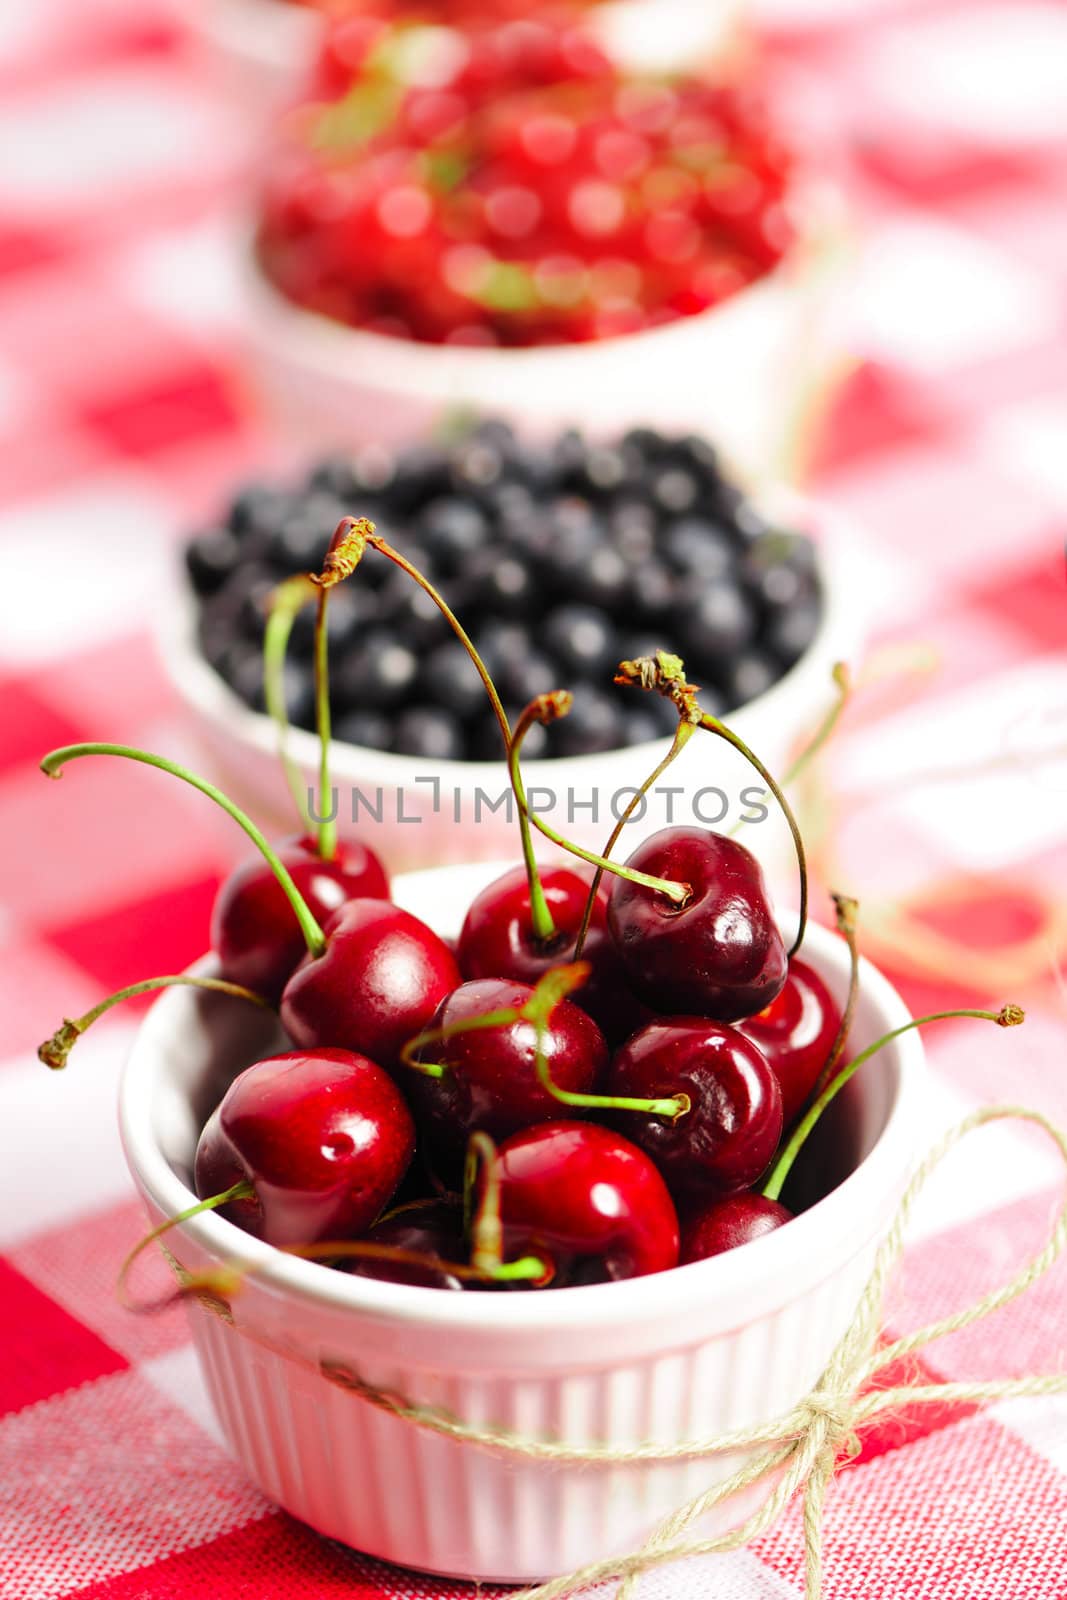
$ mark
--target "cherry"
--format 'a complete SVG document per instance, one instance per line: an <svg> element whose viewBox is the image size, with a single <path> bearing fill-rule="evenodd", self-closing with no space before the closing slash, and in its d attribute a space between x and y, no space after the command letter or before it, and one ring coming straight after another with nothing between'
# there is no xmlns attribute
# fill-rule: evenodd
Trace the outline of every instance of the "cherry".
<svg viewBox="0 0 1067 1600"><path fill-rule="evenodd" d="M256 1062L237 1076L202 1130L195 1157L195 1188L202 1200L244 1181L252 1185L253 1195L220 1205L220 1214L268 1243L281 1246L348 1237L367 1228L394 1194L413 1156L415 1139L413 1120L399 1091L387 1073L363 1055L333 1048L287 1052Z"/></svg>
<svg viewBox="0 0 1067 1600"><path fill-rule="evenodd" d="M261 994L276 1003L307 947L290 903L274 873L259 856L240 864L221 885L212 911L211 940L224 976ZM386 899L390 890L386 873L374 853L355 840L339 841L332 859L323 860L315 839L305 834L281 841L275 849L316 919L324 920L347 899L359 897Z"/></svg>
<svg viewBox="0 0 1067 1600"><path fill-rule="evenodd" d="M462 1290L466 1285L452 1269L452 1263L465 1261L467 1253L462 1237L462 1217L458 1208L438 1200L399 1209L381 1220L364 1235L362 1242L402 1253L400 1258L353 1256L336 1261L337 1268L352 1274L384 1281L448 1290ZM411 1261L402 1258L409 1253L424 1257L424 1261Z"/></svg>
<svg viewBox="0 0 1067 1600"><path fill-rule="evenodd" d="M521 865L501 875L477 894L469 907L459 938L456 957L467 979L497 977L534 985L549 969L572 957L590 893L590 875L565 866L538 869L544 897L556 931L544 941L535 935L528 870ZM594 1018L610 1042L619 1042L649 1019L650 1013L629 991L619 957L608 934L606 920L607 888L605 884L595 899L582 955L592 968L587 984L573 993L572 1002Z"/></svg>
<svg viewBox="0 0 1067 1600"><path fill-rule="evenodd" d="M713 1200L697 1208L689 1210L682 1218L681 1239L681 1260L683 1264L707 1258L727 1251L774 1231L792 1219L792 1213L779 1203L760 1194L748 1192Z"/></svg>
<svg viewBox="0 0 1067 1600"><path fill-rule="evenodd" d="M743 845L714 831L693 827L664 828L641 843L626 862L626 868L687 885L689 893L682 903L621 876L613 880L608 907L608 926L632 986L642 999L662 1013L696 1013L729 1022L755 1013L767 1007L782 989L788 971L785 947L770 909L760 863Z"/></svg>
<svg viewBox="0 0 1067 1600"><path fill-rule="evenodd" d="M325 947L322 955L305 957L284 988L280 1011L283 1024L294 1044L307 1049L333 1045L359 1051L390 1069L398 1062L403 1046L425 1028L440 1003L462 981L455 958L443 940L419 919L388 901L362 898L346 901L324 925Z"/></svg>
<svg viewBox="0 0 1067 1600"><path fill-rule="evenodd" d="M535 997L532 986L501 979L478 979L461 984L441 1003L416 1057L445 1069L437 1076L413 1074L411 1093L421 1129L447 1171L463 1158L471 1132L481 1130L497 1141L530 1126L559 1118L561 1105L539 1075L537 1064L538 1029L525 1016L479 1028L500 1012L516 1014ZM541 1030L541 1048L548 1075L557 1087L569 1093L589 1093L595 1089L607 1063L607 1047L597 1024L572 1002L561 998L551 1008Z"/></svg>
<svg viewBox="0 0 1067 1600"><path fill-rule="evenodd" d="M689 1110L672 1119L615 1111L611 1120L653 1159L675 1195L725 1195L750 1187L769 1166L781 1137L783 1125L781 1094L775 1075L755 1045L734 1028L697 1017L673 1017L655 1021L634 1035L613 1059L605 1086L608 1095L652 1097L683 1094L689 1099Z"/></svg>
<svg viewBox="0 0 1067 1600"><path fill-rule="evenodd" d="M500 1213L506 1254L538 1257L554 1270L554 1286L601 1282L659 1272L677 1264L679 1243L677 1214L663 1179L645 1154L613 1131L595 1123L562 1121L543 1124L514 1135L498 1149L496 1165L500 1186Z"/></svg>
<svg viewBox="0 0 1067 1600"><path fill-rule="evenodd" d="M777 996L761 1011L737 1023L739 1031L756 1044L772 1068L781 1089L785 1125L791 1125L809 1097L832 1050L841 1025L841 1012L823 980L808 964L795 957L790 960L786 982Z"/></svg>

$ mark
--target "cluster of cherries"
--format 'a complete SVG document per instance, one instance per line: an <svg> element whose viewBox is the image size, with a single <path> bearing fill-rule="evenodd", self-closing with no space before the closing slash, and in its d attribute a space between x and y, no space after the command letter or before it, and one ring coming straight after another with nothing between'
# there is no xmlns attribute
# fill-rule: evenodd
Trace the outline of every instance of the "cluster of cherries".
<svg viewBox="0 0 1067 1600"><path fill-rule="evenodd" d="M277 1009L291 1047L236 1074L203 1128L194 1160L198 1209L212 1208L271 1245L314 1254L355 1273L441 1287L566 1286L646 1274L714 1254L786 1223L790 1214L780 1203L783 1144L841 1051L848 1025L818 974L782 943L756 858L736 840L703 828L673 826L643 841L624 864L602 857L576 850L585 864L539 867L533 858L518 753L528 726L567 713L566 692L538 697L511 730L487 673L486 686L499 715L520 813L525 861L476 894L454 945L390 899L386 872L372 852L328 823L274 845L215 787L162 758L116 745L81 745L55 751L41 764L54 777L70 759L89 754L123 755L168 770L216 800L242 825L261 853L228 876L214 904L210 939L221 976L160 978L132 988L198 982ZM334 535L322 574L306 579L317 599L323 780L328 778L327 604L331 588L354 571L369 548L405 564L371 524L345 519ZM619 680L671 695L680 713L676 749L694 732L701 715L679 660L663 654L621 666ZM78 1034L127 989L59 1030L39 1054L60 1067Z"/></svg>
<svg viewBox="0 0 1067 1600"><path fill-rule="evenodd" d="M711 308L774 268L795 237L788 209L794 166L752 90L687 76L631 77L611 62L572 9L539 11L537 17L462 16L449 27L427 26L416 10L397 22L361 10L334 20L319 69L316 98L294 110L263 196L256 249L265 274L290 300L338 321L388 335L437 343L520 346L594 340L649 328Z"/></svg>

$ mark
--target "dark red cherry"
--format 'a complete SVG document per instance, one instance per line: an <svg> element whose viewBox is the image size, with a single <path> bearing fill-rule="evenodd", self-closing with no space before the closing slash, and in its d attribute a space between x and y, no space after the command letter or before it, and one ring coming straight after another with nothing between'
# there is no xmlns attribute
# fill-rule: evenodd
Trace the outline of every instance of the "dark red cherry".
<svg viewBox="0 0 1067 1600"><path fill-rule="evenodd" d="M780 1140L783 1124L781 1095L775 1075L755 1045L734 1028L699 1017L673 1017L651 1023L632 1037L614 1056L606 1081L606 1094L650 1099L685 1093L691 1108L673 1120L634 1112L611 1111L611 1121L653 1159L675 1196L726 1195L750 1187L768 1167Z"/></svg>
<svg viewBox="0 0 1067 1600"><path fill-rule="evenodd" d="M364 1235L362 1242L404 1252L411 1252L426 1258L422 1263L399 1260L347 1257L336 1262L338 1268L354 1275L385 1281L441 1289L462 1290L466 1285L449 1267L466 1262L468 1252L463 1240L461 1210L437 1200L398 1211L379 1222Z"/></svg>
<svg viewBox="0 0 1067 1600"><path fill-rule="evenodd" d="M326 950L320 957L306 956L285 986L280 1007L283 1025L295 1044L304 1048L333 1045L359 1051L390 1069L397 1063L403 1045L425 1028L442 999L461 982L455 958L439 936L413 915L388 901L362 898L347 901L325 924Z"/></svg>
<svg viewBox="0 0 1067 1600"><path fill-rule="evenodd" d="M682 1218L681 1241L681 1260L683 1264L707 1258L735 1248L774 1231L792 1219L792 1213L779 1203L757 1193L742 1193L722 1199L713 1200L688 1211Z"/></svg>
<svg viewBox="0 0 1067 1600"><path fill-rule="evenodd" d="M786 950L771 911L760 865L750 851L732 839L701 828L678 827L661 830L639 845L625 865L646 874L688 885L691 893L683 904L675 904L664 894L616 875L609 900L608 925L630 981L638 995L659 1012L698 1014L729 1022L764 1009L781 990L787 974Z"/></svg>
<svg viewBox="0 0 1067 1600"><path fill-rule="evenodd" d="M276 1003L286 983L307 948L290 903L271 869L258 853L234 869L221 885L212 910L211 943L219 958L223 977L249 988ZM347 899L357 897L387 898L390 890L386 873L375 855L356 840L339 840L334 857L326 862L319 855L315 839L307 835L285 839L275 848L317 921L324 921Z"/></svg>
<svg viewBox="0 0 1067 1600"><path fill-rule="evenodd" d="M553 1287L634 1277L670 1268L677 1263L679 1243L677 1215L663 1179L647 1156L621 1136L599 1124L565 1121L536 1126L512 1136L497 1150L505 1258L535 1255L554 1268Z"/></svg>
<svg viewBox="0 0 1067 1600"><path fill-rule="evenodd" d="M840 1010L821 977L805 962L793 957L790 961L785 985L772 1002L761 1011L739 1023L738 1028L759 1047L777 1077L782 1094L784 1118L787 1126L793 1122L807 1100L835 1042L841 1022Z"/></svg>
<svg viewBox="0 0 1067 1600"><path fill-rule="evenodd" d="M228 1202L219 1212L244 1229L277 1247L350 1237L367 1229L396 1191L414 1152L414 1124L402 1096L387 1072L365 1057L342 1049L323 1049L312 1052L292 1051L259 1061L238 1075L202 1130L195 1158L195 1186L200 1198L216 1195L244 1180L254 1185L254 1197Z"/></svg>
<svg viewBox="0 0 1067 1600"><path fill-rule="evenodd" d="M456 954L465 978L510 978L533 986L549 969L570 959L584 915L592 874L561 865L539 869L543 892L558 935L544 944L534 934L527 871L520 865L493 881L477 894L469 907L459 939ZM650 1012L630 992L622 964L607 931L606 912L609 881L603 881L596 900L581 958L593 968L586 983L572 994L572 1002L593 1017L611 1043L620 1041L649 1019Z"/></svg>
<svg viewBox="0 0 1067 1600"><path fill-rule="evenodd" d="M462 1161L471 1131L486 1131L496 1143L528 1126L582 1114L566 1110L541 1082L536 1071L536 1029L530 1021L520 1020L482 1029L453 1032L440 1041L426 1044L419 1053L422 1059L447 1068L439 1078L413 1071L403 1085L409 1091L425 1141L447 1174ZM557 1002L543 1029L542 1042L550 1076L559 1087L572 1092L593 1093L607 1063L608 1049L596 1023L568 999ZM533 997L533 987L507 980L481 979L461 984L441 1003L429 1027L449 1030L494 1011L522 1009Z"/></svg>

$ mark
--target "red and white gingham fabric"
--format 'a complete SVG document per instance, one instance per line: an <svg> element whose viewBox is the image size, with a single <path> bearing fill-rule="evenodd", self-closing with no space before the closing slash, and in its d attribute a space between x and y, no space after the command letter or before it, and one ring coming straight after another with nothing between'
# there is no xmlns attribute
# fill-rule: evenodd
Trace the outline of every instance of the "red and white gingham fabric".
<svg viewBox="0 0 1067 1600"><path fill-rule="evenodd" d="M225 242L254 130L210 84L158 0L39 0L0 13L0 795L0 1138L4 1203L0 1210L0 1589L3 1600L310 1600L447 1596L465 1589L388 1569L318 1539L266 1502L227 1457L205 1400L180 1310L145 1321L118 1310L111 1293L118 1261L144 1224L117 1146L115 1080L137 1019L131 1008L93 1030L62 1077L38 1065L33 1047L60 1020L124 981L180 967L202 951L209 903L234 841L199 798L140 769L86 763L62 792L49 789L35 767L44 749L78 738L116 738L184 754L185 729L154 662L149 633L178 534L255 465L284 466L282 450L247 421L227 354L236 316ZM817 491L869 533L880 624L869 678L822 769L830 822L819 873L862 899L867 943L916 1008L1019 1000L1030 1014L1022 1034L951 1023L927 1037L935 1071L929 1132L988 1100L1023 1100L1067 1121L1062 959L1067 941L1067 609L1062 550L1067 504L1067 7L1038 0L762 0L770 68L818 84L852 151L852 187L865 238L851 323L861 366L818 463ZM1052 1600L1067 1595L1067 1404L1037 1401L920 1413L883 1422L830 1490L827 1594L841 1600ZM1004 1127L981 1134L934 1185L894 1293L895 1329L962 1305L1009 1273L1046 1229L1060 1174L1038 1138ZM1067 1350L1067 1268L1060 1267L1020 1304L927 1352L922 1372L956 1380L1062 1368ZM795 1514L748 1551L646 1578L643 1600L784 1600L801 1592L801 1537Z"/></svg>

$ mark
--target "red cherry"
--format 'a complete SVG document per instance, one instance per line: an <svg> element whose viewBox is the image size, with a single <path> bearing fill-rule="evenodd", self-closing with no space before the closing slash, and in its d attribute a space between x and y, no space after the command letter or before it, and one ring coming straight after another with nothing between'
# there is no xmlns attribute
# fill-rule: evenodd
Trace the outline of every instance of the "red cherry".
<svg viewBox="0 0 1067 1600"><path fill-rule="evenodd" d="M608 1074L606 1093L651 1099L684 1093L690 1100L690 1109L673 1120L631 1112L612 1111L612 1122L654 1159L674 1195L724 1195L750 1187L769 1166L781 1137L783 1125L781 1095L775 1075L755 1045L736 1029L696 1017L671 1017L654 1022L633 1036L614 1058Z"/></svg>
<svg viewBox="0 0 1067 1600"><path fill-rule="evenodd" d="M694 1013L729 1022L764 1009L782 989L787 973L786 951L768 902L762 871L756 858L742 844L708 830L689 826L663 829L640 844L625 865L648 875L689 885L690 894L684 904L675 904L664 894L616 876L609 900L608 925L632 986L641 998L661 1012Z"/></svg>
<svg viewBox="0 0 1067 1600"><path fill-rule="evenodd" d="M678 1224L675 1208L661 1176L647 1156L623 1138L599 1124L563 1121L527 1129L511 1137L498 1151L501 1214L506 1257L533 1255L552 1265L554 1286L599 1282L643 1275L673 1267L678 1259Z"/></svg>
<svg viewBox="0 0 1067 1600"><path fill-rule="evenodd" d="M195 1157L195 1185L200 1198L218 1194L244 1180L255 1186L253 1198L229 1201L219 1212L253 1235L279 1247L349 1237L365 1230L393 1196L414 1152L414 1124L401 1094L387 1073L366 1057L341 1049L323 1049L310 1053L291 1051L257 1062L238 1075L202 1130Z"/></svg>
<svg viewBox="0 0 1067 1600"><path fill-rule="evenodd" d="M784 1118L787 1126L794 1121L811 1092L823 1066L827 1061L841 1025L840 1010L821 977L806 963L794 957L790 961L785 985L772 1002L761 1011L739 1023L737 1028L757 1045L777 1077L782 1095Z"/></svg>
<svg viewBox="0 0 1067 1600"><path fill-rule="evenodd" d="M457 958L465 978L510 978L533 986L547 971L571 958L587 904L591 874L563 866L538 869L544 895L558 936L545 944L534 935L528 876L522 865L501 875L477 894L468 909L457 947ZM587 982L571 994L572 1002L593 1017L611 1042L621 1041L650 1018L649 1011L630 993L619 957L607 932L606 909L609 884L602 881L581 956L593 969Z"/></svg>
<svg viewBox="0 0 1067 1600"><path fill-rule="evenodd" d="M439 936L417 918L388 901L361 898L348 901L325 923L326 950L320 957L305 957L285 986L280 1008L283 1025L294 1043L303 1048L338 1045L364 1053L391 1069L397 1062L404 1044L424 1029L442 999L462 981L454 956Z"/></svg>
<svg viewBox="0 0 1067 1600"><path fill-rule="evenodd" d="M424 1264L399 1260L347 1257L335 1263L339 1269L355 1275L385 1281L448 1290L462 1290L466 1285L450 1268L450 1264L465 1263L468 1253L462 1236L462 1217L458 1208L434 1201L397 1212L379 1222L363 1236L363 1242L405 1252L412 1252L428 1258Z"/></svg>
<svg viewBox="0 0 1067 1600"><path fill-rule="evenodd" d="M497 1141L532 1125L558 1119L563 1106L542 1084L536 1072L536 1029L530 1021L520 1020L486 1028L452 1032L438 1042L427 1043L420 1051L421 1058L447 1068L439 1078L413 1072L410 1090L420 1125L435 1155L452 1168L464 1157L470 1132L484 1131ZM601 1031L589 1016L565 999L556 1003L542 1031L542 1044L552 1081L567 1091L592 1093L607 1062L607 1048ZM455 1029L471 1020L501 1010L518 1010L530 1001L534 992L530 986L501 979L481 979L462 984L442 1002L430 1026L434 1029Z"/></svg>
<svg viewBox="0 0 1067 1600"><path fill-rule="evenodd" d="M696 1209L691 1210L682 1218L681 1259L683 1264L699 1260L725 1252L774 1231L792 1219L792 1213L779 1203L756 1193L743 1193L711 1201Z"/></svg>
<svg viewBox="0 0 1067 1600"><path fill-rule="evenodd" d="M211 943L220 960L222 975L276 1002L307 947L291 905L273 872L258 854L238 866L222 883L212 910ZM346 899L358 897L388 898L388 878L376 855L356 840L339 841L333 859L324 862L312 837L305 835L283 840L276 850L317 920L326 920Z"/></svg>

